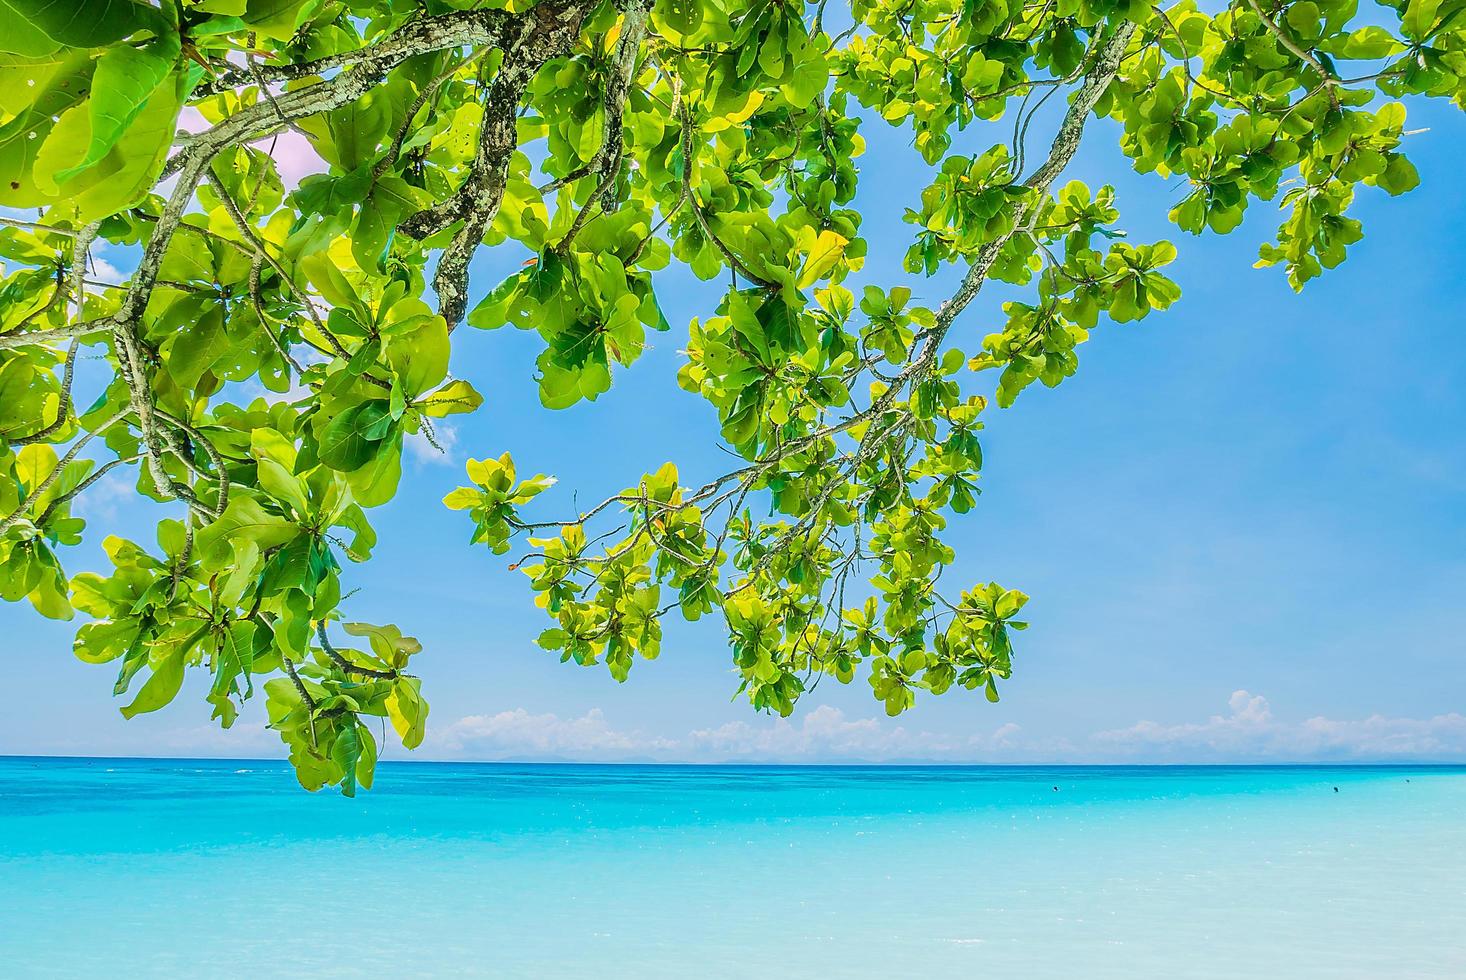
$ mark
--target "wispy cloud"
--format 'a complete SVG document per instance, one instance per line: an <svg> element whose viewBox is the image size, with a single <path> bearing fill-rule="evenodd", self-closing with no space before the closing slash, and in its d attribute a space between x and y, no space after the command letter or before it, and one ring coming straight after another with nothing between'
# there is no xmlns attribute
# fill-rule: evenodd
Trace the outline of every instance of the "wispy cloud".
<svg viewBox="0 0 1466 980"><path fill-rule="evenodd" d="M267 759L284 758L286 751L277 733L266 728L263 720L240 717L232 728L225 730L210 722L186 725L169 725L163 716L151 716L118 725L101 747L92 739L66 734L6 746L6 752L90 756L150 758L252 758Z"/></svg>
<svg viewBox="0 0 1466 980"><path fill-rule="evenodd" d="M101 282L111 284L122 284L128 276L105 258L93 255L90 261L89 275L94 279ZM101 287L92 287L96 290Z"/></svg>
<svg viewBox="0 0 1466 980"><path fill-rule="evenodd" d="M857 758L878 761L899 758L951 758L1013 748L1020 728L1010 722L992 732L965 736L918 731L876 718L848 719L840 709L823 704L794 721L780 718L756 723L739 720L711 729L693 730L682 743L691 756L721 759L762 759L786 761Z"/></svg>
<svg viewBox="0 0 1466 980"><path fill-rule="evenodd" d="M424 432L409 434L404 441L405 447L414 459L423 464L439 464L444 465L457 464L458 460L454 451L458 441L458 430L452 425L442 421L433 422L432 439Z"/></svg>
<svg viewBox="0 0 1466 980"><path fill-rule="evenodd" d="M111 522L117 519L120 507L133 502L137 496L134 475L124 470L112 470L76 498L71 506L72 513L89 521L100 522Z"/></svg>
<svg viewBox="0 0 1466 980"><path fill-rule="evenodd" d="M665 738L614 728L597 707L576 718L563 718L553 713L533 714L521 708L490 715L467 716L450 725L434 743L435 749L466 757L491 759L508 758L559 757L594 760L642 756L661 756L676 749L677 742Z"/></svg>
<svg viewBox="0 0 1466 980"><path fill-rule="evenodd" d="M953 760L991 757L1015 745L1019 727L1010 723L980 735L945 735L913 729L878 718L849 718L839 708L823 705L794 720L778 718L734 721L714 728L695 729L679 737L619 728L611 724L599 708L566 719L553 713L533 714L521 709L463 718L447 727L429 749L452 757L496 759L557 757L602 761L631 758L694 762L761 761L771 762L882 761L901 759Z"/></svg>
<svg viewBox="0 0 1466 980"><path fill-rule="evenodd" d="M822 705L789 719L756 716L674 734L618 725L597 707L573 716L517 708L465 717L444 725L430 725L428 738L419 751L403 752L388 729L380 746L383 758L502 761L855 763L912 762L994 764L1466 761L1466 714L1452 713L1417 719L1374 715L1350 720L1316 716L1299 721L1279 720L1266 698L1240 689L1229 697L1226 711L1200 721L1164 723L1149 720L1072 739L1026 731L1013 722L968 732L931 731L882 716L854 717L834 706ZM158 715L122 726L108 744L108 755L278 758L284 754L277 735L265 728L257 702L252 702L233 729L224 732L209 723L175 727ZM94 746L63 738L10 747L14 750L88 755Z"/></svg>
<svg viewBox="0 0 1466 980"><path fill-rule="evenodd" d="M1297 723L1275 719L1267 698L1239 689L1230 696L1227 713L1214 715L1202 722L1171 724L1143 721L1126 728L1100 732L1093 737L1095 748L1107 754L1165 760L1180 759L1192 761L1252 760L1269 761L1429 759L1466 758L1466 717L1456 712L1422 719L1394 718L1376 714L1360 719L1339 720L1318 715Z"/></svg>
<svg viewBox="0 0 1466 980"><path fill-rule="evenodd" d="M882 717L854 717L826 704L790 719L759 716L675 735L618 728L597 708L577 717L530 713L522 709L468 717L449 726L427 749L448 758L529 759L548 757L605 761L628 759L697 762L879 762L902 761L957 762L1230 762L1445 760L1466 758L1466 716L1455 713L1420 719L1374 715L1358 720L1317 716L1300 721L1278 720L1266 698L1240 689L1228 699L1227 711L1201 721L1164 724L1149 720L1075 739L1034 736L1012 723L974 732L932 732Z"/></svg>

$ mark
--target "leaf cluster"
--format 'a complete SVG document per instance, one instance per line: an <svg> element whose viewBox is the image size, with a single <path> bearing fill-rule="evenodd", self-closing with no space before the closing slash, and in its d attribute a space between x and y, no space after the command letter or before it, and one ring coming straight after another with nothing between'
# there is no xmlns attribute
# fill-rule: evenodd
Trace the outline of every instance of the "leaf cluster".
<svg viewBox="0 0 1466 980"><path fill-rule="evenodd" d="M0 596L58 620L84 613L74 650L84 662L114 664L126 716L168 705L191 672L205 675L214 717L227 728L257 688L305 786L370 786L378 749L370 719L387 719L408 748L423 740L428 707L410 664L417 641L348 614L349 572L376 544L369 513L397 496L405 442L484 402L471 380L450 373L455 330L516 327L540 338L533 370L547 410L593 401L632 371L654 333L670 331L658 294L674 264L707 284L703 312L688 325L678 383L715 415L736 467L688 481L670 462L581 513L556 514L551 477L519 478L510 456L468 461L468 484L446 496L492 553L528 548L517 562L548 622L539 644L570 663L605 666L617 680L661 651L664 615L720 621L745 695L756 708L786 714L824 677L865 681L892 715L956 685L995 698L1011 672L1025 594L990 582L946 593L940 582L959 558L953 519L976 506L988 404L1007 407L1035 380L1054 387L1078 370L1078 346L1103 324L1131 324L1178 301L1172 242L1130 242L1113 188L1060 179L1094 118L1106 119L1132 165L1183 186L1169 217L1184 233L1232 233L1255 202L1275 202L1281 219L1257 264L1281 266L1295 288L1340 263L1365 231L1351 209L1361 193L1404 194L1419 182L1405 151L1410 100L1464 97L1466 0L1392 0L1364 13L1353 0L1234 0L1220 7L1121 0L853 0L847 7L756 0L0 0ZM104 535L108 570L67 571L71 550L94 534L71 504L105 479L157 508L155 545ZM912 230L903 270L866 270L862 210L895 198ZM928 168L925 187L899 187L861 161L870 127L901 129ZM959 317L991 279L1025 289L996 324L958 326ZM293 186L273 153L280 140L305 141L322 165ZM519 271L497 284L471 281L471 259L487 247L519 259ZM963 272L960 287L931 307L912 303L913 285L951 265ZM360 650L332 643L335 629L365 641ZM95 251L130 264L115 275Z"/></svg>

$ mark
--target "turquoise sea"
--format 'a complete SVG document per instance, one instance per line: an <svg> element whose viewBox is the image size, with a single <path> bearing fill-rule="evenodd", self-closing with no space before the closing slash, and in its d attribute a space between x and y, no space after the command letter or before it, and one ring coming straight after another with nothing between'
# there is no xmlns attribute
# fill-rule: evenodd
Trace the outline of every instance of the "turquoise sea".
<svg viewBox="0 0 1466 980"><path fill-rule="evenodd" d="M0 976L17 977L499 976L544 978L863 977L1466 977L1466 767L1074 768L838 768L383 764L376 789L353 800L299 791L285 766L269 762L0 758Z"/></svg>

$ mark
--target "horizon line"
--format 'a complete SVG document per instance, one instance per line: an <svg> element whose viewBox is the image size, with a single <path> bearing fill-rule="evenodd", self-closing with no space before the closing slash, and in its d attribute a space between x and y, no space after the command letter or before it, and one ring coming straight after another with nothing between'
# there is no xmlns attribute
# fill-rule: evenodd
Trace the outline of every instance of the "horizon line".
<svg viewBox="0 0 1466 980"><path fill-rule="evenodd" d="M1319 761L1225 762L1011 762L871 761L805 762L742 760L706 762L643 760L581 760L556 758L452 759L378 759L379 764L417 766L497 766L686 768L885 769L1079 769L1278 768L1416 768L1466 769L1466 761L1414 760L1371 761ZM0 761L150 762L231 763L270 764L289 769L289 760L278 757L82 755L0 752Z"/></svg>

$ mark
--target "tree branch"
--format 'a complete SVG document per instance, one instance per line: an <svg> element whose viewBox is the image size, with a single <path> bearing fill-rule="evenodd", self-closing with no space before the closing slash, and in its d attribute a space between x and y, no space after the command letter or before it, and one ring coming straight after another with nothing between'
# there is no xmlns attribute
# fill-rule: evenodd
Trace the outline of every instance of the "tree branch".
<svg viewBox="0 0 1466 980"><path fill-rule="evenodd" d="M740 499L783 460L853 428L869 423L870 427L831 478L816 490L807 514L784 532L769 550L744 573L744 582L725 594L725 599L750 586L756 577L795 537L809 532L825 505L863 464L874 458L882 445L908 425L911 417L908 412L896 412L898 400L928 375L935 366L943 340L958 316L978 293L1003 247L1021 228L1025 218L1075 156L1087 118L1119 70L1121 59L1134 32L1134 24L1127 22L1096 42L1091 68L1072 99L1053 140L1048 156L1022 185L1033 193L1018 206L1014 230L982 245L957 291L939 307L933 326L916 336L917 349L892 384L863 411L776 446L749 465L727 473L690 493L676 509L700 507L729 483L736 483ZM579 525L613 504L644 500L644 496L616 494L571 521L533 524L515 522L516 528L527 529ZM689 125L684 114L684 166L692 158L687 148ZM726 493L703 512L703 519L730 498ZM720 535L716 551L720 551L724 537ZM684 187L691 183L684 171Z"/></svg>
<svg viewBox="0 0 1466 980"><path fill-rule="evenodd" d="M627 6L613 57L613 70L603 92L603 107L606 119L605 136L592 161L536 189L541 194L551 193L586 176L598 176L597 189L587 201L587 208L605 193L619 171L624 149L622 129L624 114L636 68L639 49L647 31L648 5L644 0L634 0ZM612 210L612 200L601 201L606 210Z"/></svg>
<svg viewBox="0 0 1466 980"><path fill-rule="evenodd" d="M0 520L0 535L18 523L35 502L53 485L69 463L75 460L80 452L91 440L124 417L130 409L124 409L115 413L99 426L78 439L58 461L50 473L35 486L19 504L15 511ZM47 514L54 508L48 507Z"/></svg>
<svg viewBox="0 0 1466 980"><path fill-rule="evenodd" d="M1298 44L1261 5L1258 0L1249 0L1250 4L1266 26L1284 48L1308 64L1319 74L1323 85L1328 88L1331 101L1335 108L1339 108L1339 101L1336 89L1340 82L1336 75L1325 67L1314 53Z"/></svg>
<svg viewBox="0 0 1466 980"><path fill-rule="evenodd" d="M442 252L433 281L440 313L452 328L462 321L468 306L467 286L468 264L502 203L509 164L518 147L517 121L520 101L530 80L547 61L567 53L578 36L581 21L589 6L588 0L545 0L515 18L502 45L505 55L486 97L476 156L460 186L450 198L405 218L398 229L413 239L422 240L462 222Z"/></svg>
<svg viewBox="0 0 1466 980"><path fill-rule="evenodd" d="M456 11L413 20L379 42L351 51L341 52L308 62L273 66L267 65L238 65L221 73L212 81L200 87L201 95L211 95L251 83L286 83L319 76L334 69L362 66L377 68L384 64L394 65L419 54L466 46L496 46L503 35L506 24L517 16L503 9Z"/></svg>
<svg viewBox="0 0 1466 980"><path fill-rule="evenodd" d="M359 665L347 659L334 648L328 637L325 620L317 622L317 637L324 651L333 663L344 672L372 678L392 680L399 676L399 672L395 670L379 670Z"/></svg>

